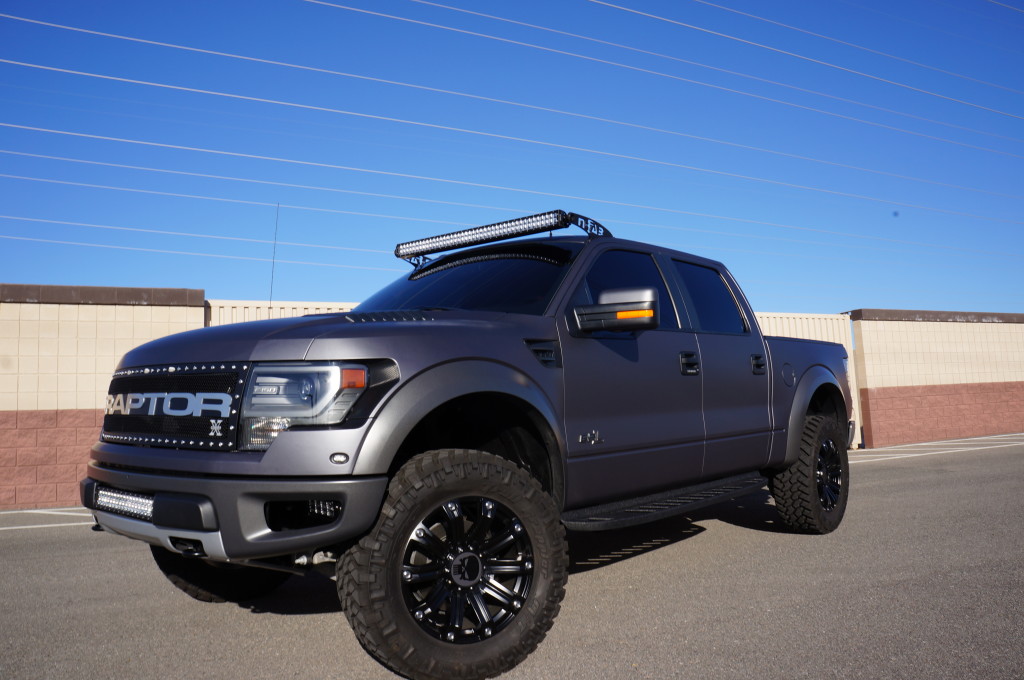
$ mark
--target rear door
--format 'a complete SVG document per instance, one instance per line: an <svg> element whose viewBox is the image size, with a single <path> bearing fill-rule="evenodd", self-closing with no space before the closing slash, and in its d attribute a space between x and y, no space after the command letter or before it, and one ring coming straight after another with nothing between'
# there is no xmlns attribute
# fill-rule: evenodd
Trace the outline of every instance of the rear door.
<svg viewBox="0 0 1024 680"><path fill-rule="evenodd" d="M703 378L703 411L707 438L701 477L709 479L763 467L767 462L771 431L768 358L764 342L754 322L739 302L739 293L719 269L704 263L672 259L672 267L679 281L693 331L699 346L700 368Z"/></svg>
<svg viewBox="0 0 1024 680"><path fill-rule="evenodd" d="M578 507L682 485L699 478L703 459L704 426L701 415L701 375L685 369L687 359L695 361L699 350L694 333L681 330L676 310L658 264L649 253L624 249L610 249L598 254L575 289L560 325L565 397L565 435L568 451L568 482L566 507ZM612 289L647 287L657 290L659 328L640 332L597 332L584 334L574 329L573 307L596 303L601 293Z"/></svg>

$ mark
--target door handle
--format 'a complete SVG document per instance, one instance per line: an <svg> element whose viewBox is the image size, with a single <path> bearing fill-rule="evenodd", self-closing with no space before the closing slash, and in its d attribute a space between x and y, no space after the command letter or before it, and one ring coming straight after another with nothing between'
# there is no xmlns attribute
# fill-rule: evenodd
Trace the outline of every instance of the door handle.
<svg viewBox="0 0 1024 680"><path fill-rule="evenodd" d="M766 374L766 360L764 355L758 354L754 354L750 356L752 372L755 375L762 375Z"/></svg>
<svg viewBox="0 0 1024 680"><path fill-rule="evenodd" d="M681 374L689 376L696 376L700 374L700 366L698 357L696 352L682 351L679 356Z"/></svg>

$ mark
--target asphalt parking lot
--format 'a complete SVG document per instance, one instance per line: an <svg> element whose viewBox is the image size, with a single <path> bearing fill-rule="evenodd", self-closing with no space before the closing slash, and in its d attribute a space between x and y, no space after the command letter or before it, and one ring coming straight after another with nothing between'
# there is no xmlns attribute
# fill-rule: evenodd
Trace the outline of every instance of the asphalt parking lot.
<svg viewBox="0 0 1024 680"><path fill-rule="evenodd" d="M691 515L635 529L569 537L573 570L561 612L544 644L522 665L505 676L508 680L547 678L759 678L1024 678L1024 523L1024 434L851 452L851 500L846 520L836 533L821 537L784 533L765 490ZM394 677L361 651L339 610L332 581L323 577L293 578L273 596L243 605L198 603L173 588L156 569L144 544L90 531L90 515L82 509L0 512L0 678L384 678Z"/></svg>

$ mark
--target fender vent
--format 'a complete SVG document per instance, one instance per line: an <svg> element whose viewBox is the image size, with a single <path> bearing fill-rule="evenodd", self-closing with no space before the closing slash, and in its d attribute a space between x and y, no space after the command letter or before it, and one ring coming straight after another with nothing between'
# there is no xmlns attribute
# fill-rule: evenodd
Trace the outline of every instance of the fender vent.
<svg viewBox="0 0 1024 680"><path fill-rule="evenodd" d="M560 353L557 341L543 340L527 340L526 343L537 359L544 366L556 368L561 367Z"/></svg>

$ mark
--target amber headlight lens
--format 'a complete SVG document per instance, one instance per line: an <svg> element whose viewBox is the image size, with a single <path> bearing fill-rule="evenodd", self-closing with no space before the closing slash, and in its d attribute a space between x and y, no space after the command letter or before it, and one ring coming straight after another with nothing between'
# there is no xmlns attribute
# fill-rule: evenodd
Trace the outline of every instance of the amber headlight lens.
<svg viewBox="0 0 1024 680"><path fill-rule="evenodd" d="M280 432L296 426L332 425L342 422L355 401L366 388L368 370L363 366L339 362L321 363L296 362L256 364L251 373L242 403L240 449L260 451L267 449Z"/></svg>

